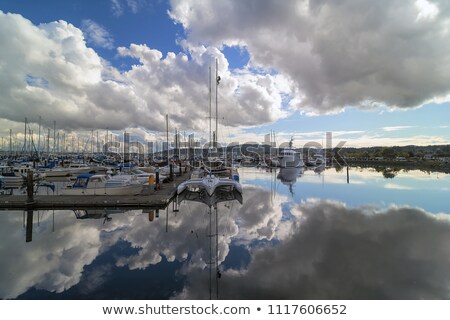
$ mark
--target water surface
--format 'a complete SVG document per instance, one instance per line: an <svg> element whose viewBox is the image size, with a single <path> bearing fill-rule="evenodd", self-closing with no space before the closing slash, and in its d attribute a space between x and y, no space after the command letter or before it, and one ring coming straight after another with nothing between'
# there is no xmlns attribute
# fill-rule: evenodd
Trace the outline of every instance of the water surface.
<svg viewBox="0 0 450 320"><path fill-rule="evenodd" d="M244 191L243 204L236 201L219 203L216 210L201 203L183 202L175 213L172 203L166 211L134 210L40 211L30 212L0 211L0 296L4 299L211 299L311 299L447 299L449 295L450 275L450 232L448 199L450 184L450 175L417 171L402 171L350 168L347 180L347 169L303 172L240 168Z"/></svg>

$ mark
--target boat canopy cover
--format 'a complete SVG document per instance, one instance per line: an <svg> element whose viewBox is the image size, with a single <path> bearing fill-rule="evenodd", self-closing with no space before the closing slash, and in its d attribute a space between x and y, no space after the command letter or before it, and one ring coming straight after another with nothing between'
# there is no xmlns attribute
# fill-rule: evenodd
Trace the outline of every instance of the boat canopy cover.
<svg viewBox="0 0 450 320"><path fill-rule="evenodd" d="M86 179L86 178L88 179L93 176L95 175L93 174L81 174L77 176L77 179L83 178Z"/></svg>
<svg viewBox="0 0 450 320"><path fill-rule="evenodd" d="M76 180L72 187L73 188L86 188L89 180L95 174L82 174L78 175Z"/></svg>

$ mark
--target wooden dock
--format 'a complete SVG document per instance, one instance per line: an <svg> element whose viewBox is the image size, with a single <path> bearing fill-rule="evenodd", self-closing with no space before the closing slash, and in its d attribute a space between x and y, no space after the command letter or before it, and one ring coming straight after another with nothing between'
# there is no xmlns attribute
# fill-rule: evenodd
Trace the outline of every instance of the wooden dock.
<svg viewBox="0 0 450 320"><path fill-rule="evenodd" d="M161 189L156 191L148 186L144 186L144 189L141 194L137 195L112 196L104 195L82 195L78 196L66 195L34 195L33 200L30 202L27 195L0 195L0 210L6 210L61 209L76 209L99 208L125 208L134 209L141 208L164 209L176 197L176 188L180 183L188 178L188 174L184 172L181 176L175 177L173 181L161 184Z"/></svg>

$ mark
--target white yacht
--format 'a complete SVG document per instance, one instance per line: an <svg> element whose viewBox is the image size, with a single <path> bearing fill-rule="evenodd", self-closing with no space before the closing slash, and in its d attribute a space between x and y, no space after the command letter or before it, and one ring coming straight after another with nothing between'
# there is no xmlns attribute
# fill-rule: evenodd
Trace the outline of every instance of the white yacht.
<svg viewBox="0 0 450 320"><path fill-rule="evenodd" d="M80 174L73 184L61 189L60 195L135 195L141 193L143 186L142 184L133 184L128 181L111 179L109 175Z"/></svg>
<svg viewBox="0 0 450 320"><path fill-rule="evenodd" d="M285 148L284 149L280 151L280 153L278 157L279 162L279 166L282 168L295 167L295 168L302 167L304 166L304 162L303 162L301 154L294 149L292 145L293 141L293 139L291 139L289 143L289 147Z"/></svg>
<svg viewBox="0 0 450 320"><path fill-rule="evenodd" d="M0 166L0 181L4 183L5 184L20 184L24 182L24 177L15 173L14 168L13 166Z"/></svg>
<svg viewBox="0 0 450 320"><path fill-rule="evenodd" d="M239 182L239 176L237 170L234 168L229 170L229 176L225 177L216 176L210 172L203 176L200 171L197 170L193 172L190 179L181 183L177 188L177 194L181 194L183 191L187 190L195 192L201 192L203 189L211 197L217 189L226 190L230 191L235 190L242 193L242 187Z"/></svg>
<svg viewBox="0 0 450 320"><path fill-rule="evenodd" d="M106 172L106 168L102 166L90 166L86 164L80 163L72 163L67 167L57 167L49 169L43 171L45 177L64 177L81 174Z"/></svg>
<svg viewBox="0 0 450 320"><path fill-rule="evenodd" d="M286 168L281 168L277 177L283 184L289 187L289 190L292 195L293 193L293 187L297 180L297 178L302 176L304 172L304 168L298 167L288 167Z"/></svg>
<svg viewBox="0 0 450 320"><path fill-rule="evenodd" d="M142 183L140 184L148 183L150 179L153 175L154 179L156 179L156 173L151 173L145 172L139 169L131 169L131 170L123 172L123 171L112 175L112 178L116 180L129 180L133 182L134 181L137 183ZM164 175L160 175L159 177L160 181L162 181L167 177Z"/></svg>

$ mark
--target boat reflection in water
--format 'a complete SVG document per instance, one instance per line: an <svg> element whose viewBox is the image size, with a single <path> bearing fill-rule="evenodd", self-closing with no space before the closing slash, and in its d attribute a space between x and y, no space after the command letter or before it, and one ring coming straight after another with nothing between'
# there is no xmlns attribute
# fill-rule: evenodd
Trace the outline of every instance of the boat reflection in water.
<svg viewBox="0 0 450 320"><path fill-rule="evenodd" d="M243 201L243 197L241 192L236 189L230 190L222 189L218 188L211 196L205 190L195 191L185 190L177 196L177 203L179 204L183 201L191 201L203 203L210 207L217 205L217 203L221 202L237 200L241 205Z"/></svg>
<svg viewBox="0 0 450 320"><path fill-rule="evenodd" d="M293 194L293 187L295 184L297 180L297 178L302 176L304 172L304 171L303 167L289 167L285 168L280 168L280 170L277 176L278 179L285 185L289 187L289 191L292 196Z"/></svg>
<svg viewBox="0 0 450 320"><path fill-rule="evenodd" d="M212 299L214 298L219 299L219 280L222 274L219 264L219 252L219 226L218 203L223 202L230 202L236 199L241 205L243 201L242 192L241 188L230 188L227 186L220 186L215 189L214 193L210 194L204 189L199 189L196 191L191 191L187 188L177 196L177 203L179 204L184 201L190 201L202 203L208 206L209 226L209 230L206 237L209 239L209 256L206 262L209 272L209 298Z"/></svg>
<svg viewBox="0 0 450 320"><path fill-rule="evenodd" d="M77 219L104 219L103 224L108 221L111 221L112 219L109 215L114 214L125 213L125 210L117 208L105 208L103 209L79 209L73 210L75 215Z"/></svg>

